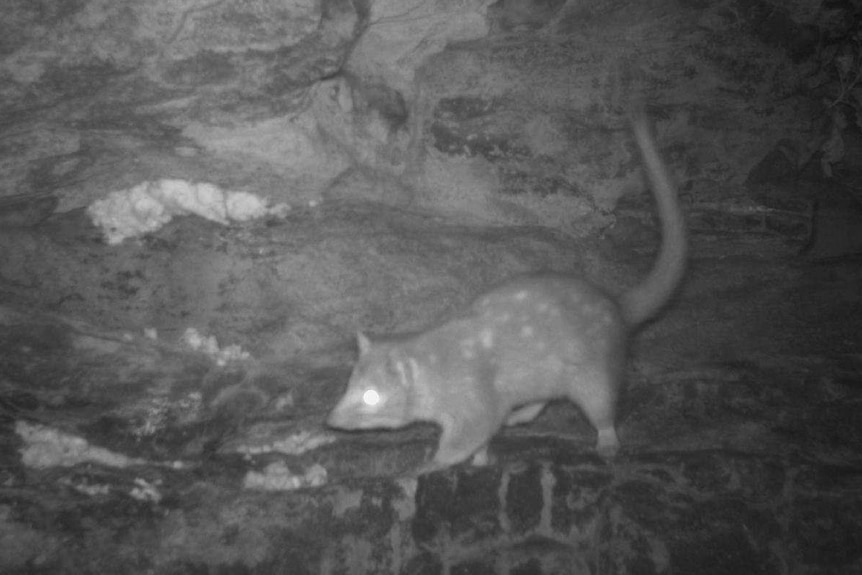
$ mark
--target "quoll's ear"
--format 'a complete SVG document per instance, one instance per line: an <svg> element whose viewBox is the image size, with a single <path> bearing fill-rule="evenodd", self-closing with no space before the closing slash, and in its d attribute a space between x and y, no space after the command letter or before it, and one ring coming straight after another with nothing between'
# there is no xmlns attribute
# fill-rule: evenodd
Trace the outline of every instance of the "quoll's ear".
<svg viewBox="0 0 862 575"><path fill-rule="evenodd" d="M369 338L365 334L360 331L357 331L357 340L359 351L360 357L366 354L370 351L371 345Z"/></svg>

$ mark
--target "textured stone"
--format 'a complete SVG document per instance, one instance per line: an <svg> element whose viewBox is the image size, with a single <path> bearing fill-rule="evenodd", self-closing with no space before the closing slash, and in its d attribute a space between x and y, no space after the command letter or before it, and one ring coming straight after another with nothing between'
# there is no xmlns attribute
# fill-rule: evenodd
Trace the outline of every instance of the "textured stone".
<svg viewBox="0 0 862 575"><path fill-rule="evenodd" d="M72 2L6 1L0 26L0 444L0 573L291 573L520 574L855 573L862 567L862 509L859 329L861 272L858 264L859 102L844 73L859 69L853 3L698 1L448 0L410 4L389 0L225 1L197 4L172 0L80 0ZM594 454L595 432L574 406L555 401L532 423L503 430L492 442L487 467L462 466L416 478L413 471L431 457L438 431L431 425L354 434L338 433L322 425L350 372L356 329L385 334L422 329L502 279L532 269L579 272L615 293L634 283L648 266L659 237L625 116L633 102L644 102L686 209L693 253L685 284L664 315L634 336L617 422L623 450L612 462ZM290 205L282 216L225 226L188 216L121 246L106 246L80 210L106 194L166 178L243 191ZM198 331L199 348L180 337L189 327Z"/></svg>

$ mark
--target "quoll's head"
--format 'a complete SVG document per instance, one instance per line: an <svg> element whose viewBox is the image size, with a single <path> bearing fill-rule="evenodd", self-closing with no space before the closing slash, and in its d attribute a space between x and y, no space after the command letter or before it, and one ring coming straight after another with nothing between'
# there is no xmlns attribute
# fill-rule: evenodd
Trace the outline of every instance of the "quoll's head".
<svg viewBox="0 0 862 575"><path fill-rule="evenodd" d="M400 427L410 423L406 411L407 401L410 385L408 368L403 361L399 360L390 343L372 343L364 334L358 333L359 357L352 373L345 393L327 419L327 425L336 428L349 430Z"/></svg>

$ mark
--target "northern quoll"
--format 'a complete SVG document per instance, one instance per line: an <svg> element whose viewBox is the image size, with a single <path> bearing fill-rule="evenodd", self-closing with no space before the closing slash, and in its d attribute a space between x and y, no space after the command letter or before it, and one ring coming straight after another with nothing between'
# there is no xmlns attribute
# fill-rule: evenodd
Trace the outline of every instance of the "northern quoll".
<svg viewBox="0 0 862 575"><path fill-rule="evenodd" d="M501 426L528 422L538 415L549 399L566 398L578 405L597 431L597 451L604 457L612 457L620 447L615 428L615 407L624 369L627 338L637 326L657 313L666 304L683 276L687 246L685 228L675 189L650 134L645 117L635 118L633 128L658 208L663 241L651 273L637 286L616 299L586 280L566 275L547 274L516 277L479 296L463 313L424 332L374 340L358 334L359 356L345 394L327 419L330 426L346 430L396 428L420 421L436 422L443 429L434 459L418 470L418 474L451 466L474 455L477 463L485 459L487 443Z"/></svg>

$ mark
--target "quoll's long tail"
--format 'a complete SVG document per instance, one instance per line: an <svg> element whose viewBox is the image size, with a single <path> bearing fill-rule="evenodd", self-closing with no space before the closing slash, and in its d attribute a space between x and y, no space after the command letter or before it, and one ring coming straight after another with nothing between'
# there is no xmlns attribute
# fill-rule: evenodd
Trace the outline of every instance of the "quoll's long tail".
<svg viewBox="0 0 862 575"><path fill-rule="evenodd" d="M664 163L659 155L645 115L641 113L633 119L633 129L635 138L639 147L655 199L661 224L662 242L656 261L649 275L638 285L620 297L620 306L624 317L630 326L635 326L655 315L669 300L679 283L684 273L687 248L687 243L684 218L681 211L675 187L672 183Z"/></svg>

